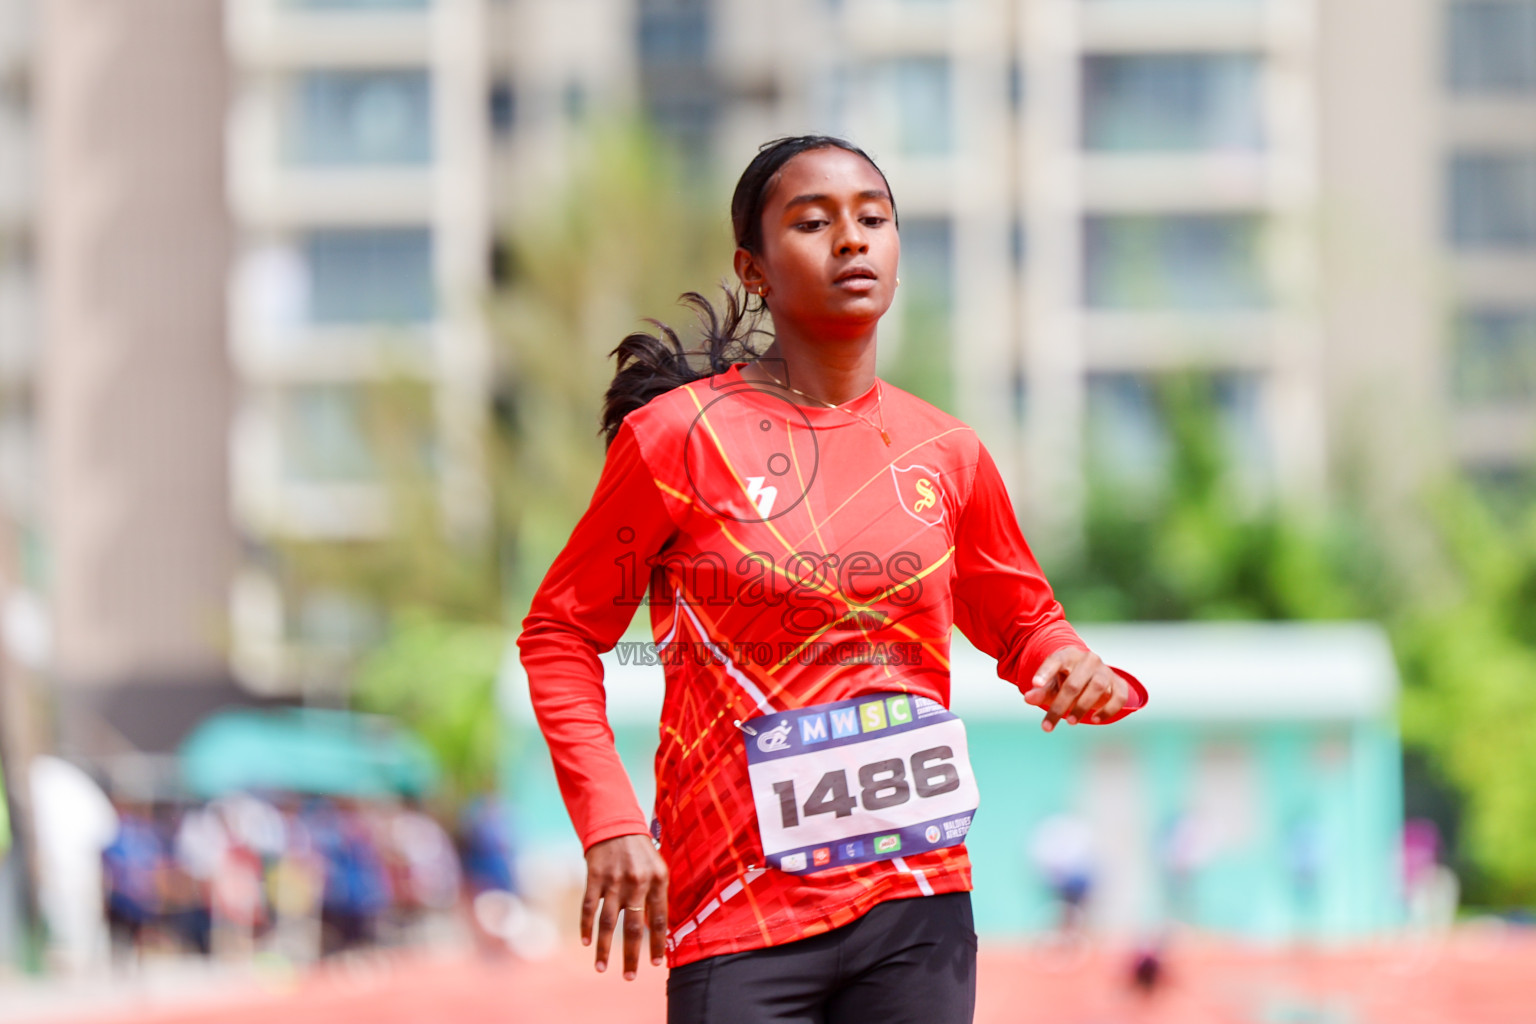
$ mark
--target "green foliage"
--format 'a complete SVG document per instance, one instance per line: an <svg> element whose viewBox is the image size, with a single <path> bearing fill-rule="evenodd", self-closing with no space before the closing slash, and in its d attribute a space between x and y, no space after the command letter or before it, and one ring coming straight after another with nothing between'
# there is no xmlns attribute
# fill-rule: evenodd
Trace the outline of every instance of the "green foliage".
<svg viewBox="0 0 1536 1024"><path fill-rule="evenodd" d="M889 368L882 375L894 385L920 397L939 408L952 412L956 407L949 326L951 317L948 302L927 292L908 298L900 346Z"/></svg>
<svg viewBox="0 0 1536 1024"><path fill-rule="evenodd" d="M1529 507L1510 519L1501 519L1474 489L1461 482L1446 485L1431 503L1430 512L1441 545L1440 558L1449 571L1450 585L1419 594L1403 612L1394 635L1407 680L1403 713L1404 738L1430 752L1464 798L1462 853L1480 870L1473 896L1497 902L1536 900L1536 733L1536 510Z"/></svg>
<svg viewBox="0 0 1536 1024"><path fill-rule="evenodd" d="M672 320L680 294L693 289L707 293L730 273L731 244L725 198L704 194L687 180L677 159L641 125L613 123L596 127L570 154L570 165L557 191L527 204L505 236L510 279L492 300L490 312L500 365L500 401L506 430L494 476L505 517L516 526L512 604L522 607L588 502L603 459L598 413L614 370L610 352L649 315L671 322L686 339L688 324Z"/></svg>
<svg viewBox="0 0 1536 1024"><path fill-rule="evenodd" d="M1157 401L1170 443L1168 465L1161 486L1139 493L1099 472L1091 480L1083 541L1075 561L1051 572L1059 595L1075 620L1125 620L1374 618L1388 625L1405 681L1401 720L1405 742L1456 787L1460 805L1460 860L1471 869L1465 892L1470 899L1496 905L1536 900L1536 662L1536 508L1529 501L1501 508L1464 480L1449 481L1416 512L1421 532L1434 540L1427 551L1364 525L1364 516L1342 509L1313 518L1245 491L1224 452L1222 432L1209 383L1192 376L1162 381Z"/></svg>
<svg viewBox="0 0 1536 1024"><path fill-rule="evenodd" d="M445 620L419 611L398 615L388 639L365 658L356 676L353 698L358 709L387 715L410 726L436 756L443 770L448 792L442 795L454 804L494 787L500 738L495 706L496 679L507 636L501 628Z"/></svg>
<svg viewBox="0 0 1536 1024"><path fill-rule="evenodd" d="M1220 619L1325 619L1377 615L1383 609L1386 571L1380 556L1365 539L1363 528L1346 517L1308 518L1258 494L1232 470L1210 380L1194 376L1174 376L1158 382L1155 396L1169 440L1167 472L1159 487L1131 488L1099 467L1091 468L1082 544L1074 561L1051 574L1073 618L1089 621Z"/></svg>

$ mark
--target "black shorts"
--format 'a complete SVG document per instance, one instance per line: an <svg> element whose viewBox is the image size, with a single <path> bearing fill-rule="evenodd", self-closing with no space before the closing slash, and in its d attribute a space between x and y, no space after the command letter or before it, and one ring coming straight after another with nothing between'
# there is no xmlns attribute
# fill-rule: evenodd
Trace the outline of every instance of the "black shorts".
<svg viewBox="0 0 1536 1024"><path fill-rule="evenodd" d="M969 892L886 901L848 925L817 936L774 947L707 958L672 970L667 980L669 1024L971 1024L974 1014L977 945Z"/></svg>

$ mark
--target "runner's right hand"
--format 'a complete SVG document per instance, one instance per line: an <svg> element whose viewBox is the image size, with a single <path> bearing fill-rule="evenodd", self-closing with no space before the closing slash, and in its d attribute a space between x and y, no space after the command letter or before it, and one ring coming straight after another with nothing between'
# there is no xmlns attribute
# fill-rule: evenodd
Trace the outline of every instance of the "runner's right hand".
<svg viewBox="0 0 1536 1024"><path fill-rule="evenodd" d="M659 966L665 954L668 869L648 834L629 834L595 843L586 851L587 883L581 910L581 933L583 945L592 944L594 919L597 923L596 971L606 971L612 938L620 912L624 911L623 950L624 977L627 981L635 978L643 935L649 930L652 964ZM638 914L624 908L644 908Z"/></svg>

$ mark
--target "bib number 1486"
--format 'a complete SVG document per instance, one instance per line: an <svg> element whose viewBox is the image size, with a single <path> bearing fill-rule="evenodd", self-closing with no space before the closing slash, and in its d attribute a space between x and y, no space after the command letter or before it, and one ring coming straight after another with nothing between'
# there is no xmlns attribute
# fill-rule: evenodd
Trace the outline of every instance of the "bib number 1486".
<svg viewBox="0 0 1536 1024"><path fill-rule="evenodd" d="M789 829L799 825L801 812L807 817L829 813L839 817L850 816L861 804L865 810L874 811L895 807L910 801L914 789L918 798L928 798L951 792L961 787L959 772L951 762L955 754L949 746L938 746L916 752L905 762L898 758L877 761L857 768L859 795L852 794L846 769L825 772L801 807L792 781L775 782L772 789L778 798L783 828Z"/></svg>

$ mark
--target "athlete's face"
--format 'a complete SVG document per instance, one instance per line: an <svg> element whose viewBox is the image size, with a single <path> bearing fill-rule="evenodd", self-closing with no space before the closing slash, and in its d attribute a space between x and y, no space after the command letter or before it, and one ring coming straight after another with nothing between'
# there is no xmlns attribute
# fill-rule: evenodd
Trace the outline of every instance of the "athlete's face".
<svg viewBox="0 0 1536 1024"><path fill-rule="evenodd" d="M749 292L763 294L778 328L794 326L807 333L837 335L868 328L886 312L894 297L900 248L891 195L881 174L864 158L836 147L801 153L784 164L763 205L761 252L738 249L735 268Z"/></svg>

